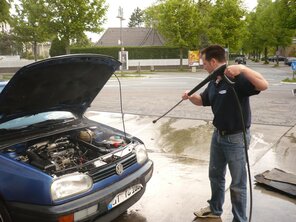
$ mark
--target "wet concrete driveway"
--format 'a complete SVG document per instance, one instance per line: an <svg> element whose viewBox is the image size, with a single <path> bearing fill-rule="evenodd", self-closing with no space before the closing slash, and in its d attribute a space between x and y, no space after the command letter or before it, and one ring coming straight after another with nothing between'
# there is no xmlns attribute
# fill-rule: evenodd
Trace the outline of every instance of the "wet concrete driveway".
<svg viewBox="0 0 296 222"><path fill-rule="evenodd" d="M195 219L193 211L205 206L207 200L210 196L210 187L208 178L209 148L210 140L213 129L211 122L193 119L163 118L155 124L151 122L156 118L149 116L125 115L125 126L127 132L143 140L149 152L149 156L154 162L154 173L147 186L146 192L142 198L124 214L112 222L128 221L133 222L158 222L215 221L232 222L230 198L228 188L225 196L224 212L221 219ZM253 124L251 130L252 137L249 150L252 178L257 174L273 168L278 168L296 175L296 128L287 126L277 126ZM267 189L257 185L252 180L253 188L253 212L252 221L274 221L289 222L296 221L296 200L287 196ZM86 114L89 118L122 130L121 114L90 111ZM230 183L230 177L228 172L226 188Z"/></svg>

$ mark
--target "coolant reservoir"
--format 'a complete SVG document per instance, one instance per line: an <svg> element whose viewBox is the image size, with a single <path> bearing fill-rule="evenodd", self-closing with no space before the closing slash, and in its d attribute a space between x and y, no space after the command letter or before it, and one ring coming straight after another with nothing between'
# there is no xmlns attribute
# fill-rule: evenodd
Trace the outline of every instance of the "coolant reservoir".
<svg viewBox="0 0 296 222"><path fill-rule="evenodd" d="M86 142L92 142L94 135L94 134L91 130L85 129L87 130L83 130L79 132L78 138Z"/></svg>
<svg viewBox="0 0 296 222"><path fill-rule="evenodd" d="M124 140L121 136L115 135L116 136L112 136L109 138L109 142L112 146L116 148L121 146L126 145Z"/></svg>

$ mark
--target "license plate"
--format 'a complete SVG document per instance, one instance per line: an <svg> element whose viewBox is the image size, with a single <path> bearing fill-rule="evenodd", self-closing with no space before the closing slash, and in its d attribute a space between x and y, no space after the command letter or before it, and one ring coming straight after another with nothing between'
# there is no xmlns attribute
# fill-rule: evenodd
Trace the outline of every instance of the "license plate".
<svg viewBox="0 0 296 222"><path fill-rule="evenodd" d="M118 193L108 205L108 208L109 210L120 204L128 199L134 195L138 192L143 188L142 184L137 184L133 186L120 193Z"/></svg>

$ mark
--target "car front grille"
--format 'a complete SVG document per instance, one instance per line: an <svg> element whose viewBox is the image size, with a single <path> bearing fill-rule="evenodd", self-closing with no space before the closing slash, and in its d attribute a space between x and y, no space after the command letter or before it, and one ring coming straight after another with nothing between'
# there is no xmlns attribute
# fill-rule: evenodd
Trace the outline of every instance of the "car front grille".
<svg viewBox="0 0 296 222"><path fill-rule="evenodd" d="M137 154L132 153L127 156L126 156L122 159L115 162L111 163L107 165L102 166L95 168L88 172L89 174L92 178L94 183L100 181L109 177L116 174L116 166L119 162L120 163L124 166L123 167L124 170L131 166L137 162L136 155Z"/></svg>

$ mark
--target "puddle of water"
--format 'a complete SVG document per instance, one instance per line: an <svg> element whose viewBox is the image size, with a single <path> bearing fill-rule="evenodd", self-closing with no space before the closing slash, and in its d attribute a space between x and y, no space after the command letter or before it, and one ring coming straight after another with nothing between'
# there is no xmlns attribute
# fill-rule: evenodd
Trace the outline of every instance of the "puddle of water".
<svg viewBox="0 0 296 222"><path fill-rule="evenodd" d="M113 222L126 222L124 221L129 222L145 222L148 220L138 211L140 210L135 210L131 209L133 210L127 210L127 212L123 214L119 217L114 220L111 221Z"/></svg>
<svg viewBox="0 0 296 222"><path fill-rule="evenodd" d="M163 152L170 153L189 155L194 155L204 153L208 153L209 149L209 145L210 143L213 130L213 127L211 123L203 121L200 125L196 121L186 120L191 122L191 126L183 126L185 120L171 119L165 122L160 126L159 131L159 138L158 143L159 147Z"/></svg>
<svg viewBox="0 0 296 222"><path fill-rule="evenodd" d="M125 114L125 124L127 132L141 139L145 144L149 152L161 152L172 155L177 158L174 160L184 163L193 163L194 159L208 162L209 158L209 150L213 128L212 123L202 120L182 119L165 117L156 124L152 124L153 117L137 115ZM249 150L250 163L253 167L260 162L258 169L258 173L261 173L261 170L271 169L277 167L281 169L292 173L296 173L296 169L295 165L296 159L296 131L288 132L285 137L280 137L285 134L290 127L284 127L259 125L253 124L251 130L252 138ZM88 116L92 119L122 130L122 124L121 115L117 113L88 112Z"/></svg>
<svg viewBox="0 0 296 222"><path fill-rule="evenodd" d="M251 142L249 148L249 157L251 166L254 166L260 162L263 157L271 150L275 147L282 135L289 130L290 127L283 127L267 125L261 125L253 124L251 130Z"/></svg>
<svg viewBox="0 0 296 222"><path fill-rule="evenodd" d="M292 133L288 136L287 136L290 140L291 143L296 143L296 135L295 137L294 133Z"/></svg>
<svg viewBox="0 0 296 222"><path fill-rule="evenodd" d="M285 171L288 171L292 173L296 174L296 164L295 166L296 158L296 138L293 133L291 133L286 136L282 138L280 142L276 144L275 145L270 155L272 155L276 165L281 169Z"/></svg>
<svg viewBox="0 0 296 222"><path fill-rule="evenodd" d="M208 164L208 161L201 160L194 158L186 156L174 155L175 156L171 157L172 158L174 159L176 163L183 164L187 166L188 165L203 165ZM169 157L170 159L170 156L167 155L168 159Z"/></svg>
<svg viewBox="0 0 296 222"><path fill-rule="evenodd" d="M141 216L145 217L147 221L152 222L159 221L164 222L168 221L172 222L191 221L194 217L192 213L194 209L205 204L210 194L209 184L207 171L208 167L207 164L199 164L200 161L196 160L190 160L193 161L189 163L184 159L189 159L191 158L178 158L175 154L167 153L151 153L150 157L154 162L154 172L152 177L148 184L144 195L141 200L131 207L127 214L130 220L124 220L122 216L118 221L136 221L138 220L133 220L132 215L134 213L136 219L142 220Z"/></svg>
<svg viewBox="0 0 296 222"><path fill-rule="evenodd" d="M296 200L285 195L276 192L271 190L266 189L266 187L258 186L254 186L254 199L253 216L254 220L259 221L279 221L286 222L295 221L296 217L295 206Z"/></svg>
<svg viewBox="0 0 296 222"><path fill-rule="evenodd" d="M183 156L187 156L196 159L208 160L210 142L213 129L212 123L201 120L180 119L172 118L165 118L156 124L152 124L153 117L130 115L125 115L125 125L127 133L140 138L145 144L149 151L170 153ZM109 113L89 112L88 117L93 120L109 125L118 129L122 129L122 122L120 114Z"/></svg>

